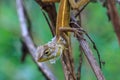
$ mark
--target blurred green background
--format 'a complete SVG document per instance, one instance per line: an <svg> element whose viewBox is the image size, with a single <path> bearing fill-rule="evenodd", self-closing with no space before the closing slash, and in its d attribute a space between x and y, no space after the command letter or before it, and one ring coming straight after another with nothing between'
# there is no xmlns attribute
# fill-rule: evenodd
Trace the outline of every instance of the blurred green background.
<svg viewBox="0 0 120 80"><path fill-rule="evenodd" d="M22 63L21 60L22 53L21 48L21 44L20 40L21 36L20 26L16 9L16 1L14 0L0 0L0 80L45 80L44 76L42 74L38 69L36 65L32 59L30 55L27 55L25 62ZM82 13L82 24L84 28L95 42L101 55L103 61L105 61L105 64L102 69L104 75L106 79L107 80L120 80L120 53L120 47L113 29L111 22L109 22L107 17L106 14L106 8L102 7L100 3L90 3L85 9ZM36 45L41 45L51 40L52 36L48 27L48 25L45 20L40 10L40 8L38 4L33 0L24 0L27 11L32 23L32 34L34 38L34 41ZM81 80L96 80L95 76L92 71L87 61L84 56L83 64L82 67ZM61 63L60 64L60 60L59 60L56 63L51 65L49 62L48 65L59 80L64 80L64 76ZM79 50L78 45L79 47L77 40L72 37L72 45L74 54L75 62L75 68L77 72L77 70L79 58ZM93 48L94 56L95 54L97 61L98 59L95 51ZM117 7L120 13L120 7L118 4Z"/></svg>

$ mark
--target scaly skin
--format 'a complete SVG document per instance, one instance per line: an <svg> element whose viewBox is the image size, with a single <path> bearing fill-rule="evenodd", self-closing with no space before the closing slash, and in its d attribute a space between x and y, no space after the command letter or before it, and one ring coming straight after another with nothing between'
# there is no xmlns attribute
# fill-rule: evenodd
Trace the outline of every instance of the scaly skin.
<svg viewBox="0 0 120 80"><path fill-rule="evenodd" d="M60 2L59 8L57 16L56 29L56 35L52 41L47 43L48 44L43 45L38 47L36 54L37 54L37 61L40 62L48 61L49 60L54 59L62 54L63 50L66 48L68 48L69 51L70 46L67 45L70 44L70 39L67 31L67 34L63 34L66 36L63 37L61 33L60 28L65 28L63 29L67 28L71 28L69 27L70 17L70 5L73 9L77 9L82 6L84 6L87 2L88 4L89 0L81 0L77 2L76 2L73 0L41 0L44 2ZM71 52L70 50L69 52ZM46 53L47 51L47 55Z"/></svg>
<svg viewBox="0 0 120 80"><path fill-rule="evenodd" d="M69 27L70 15L70 10L69 1L67 0L60 0L60 3L58 12L57 16L58 14L57 18L56 29L56 38L59 38L60 36L60 32L59 28L64 27Z"/></svg>

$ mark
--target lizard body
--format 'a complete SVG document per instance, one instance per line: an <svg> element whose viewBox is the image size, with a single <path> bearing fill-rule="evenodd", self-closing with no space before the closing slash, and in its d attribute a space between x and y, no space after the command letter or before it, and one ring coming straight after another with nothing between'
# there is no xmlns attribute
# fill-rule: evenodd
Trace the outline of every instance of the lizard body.
<svg viewBox="0 0 120 80"><path fill-rule="evenodd" d="M65 33L65 35L68 35L67 36L63 38L62 34L61 36L60 28L71 28L69 27L70 17L70 8L73 7L71 8L76 9L84 5L90 1L88 0L81 0L77 2L76 2L73 0L41 0L44 2L60 2L59 7L58 14L57 14L56 29L56 36L52 39L53 40L44 45L38 47L37 50L36 55L37 53L37 60L38 62L42 62L50 60L50 61L52 60L54 64L54 59L55 61L57 57L61 55L63 51L66 47L66 46L64 45L69 44L69 40L68 39L69 39L69 35ZM66 37L67 39L65 39ZM68 46L67 48L69 48Z"/></svg>

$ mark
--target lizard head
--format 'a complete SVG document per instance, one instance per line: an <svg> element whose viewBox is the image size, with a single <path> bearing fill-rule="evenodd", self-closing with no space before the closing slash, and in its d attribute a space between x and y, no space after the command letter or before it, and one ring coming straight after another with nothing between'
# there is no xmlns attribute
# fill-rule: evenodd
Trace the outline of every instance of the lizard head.
<svg viewBox="0 0 120 80"><path fill-rule="evenodd" d="M36 57L38 62L42 62L49 61L49 60L54 62L55 59L61 55L64 49L64 46L61 44L59 44L51 42L49 43L48 43L44 45L40 46L37 48L37 53L36 51L37 56Z"/></svg>

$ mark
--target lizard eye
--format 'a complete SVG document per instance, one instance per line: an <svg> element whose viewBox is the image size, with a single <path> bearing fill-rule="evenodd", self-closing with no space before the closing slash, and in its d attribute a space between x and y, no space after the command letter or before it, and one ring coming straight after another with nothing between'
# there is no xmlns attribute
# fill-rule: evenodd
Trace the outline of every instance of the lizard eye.
<svg viewBox="0 0 120 80"><path fill-rule="evenodd" d="M50 51L48 50L47 50L43 53L45 53L45 55L49 56L50 55Z"/></svg>

